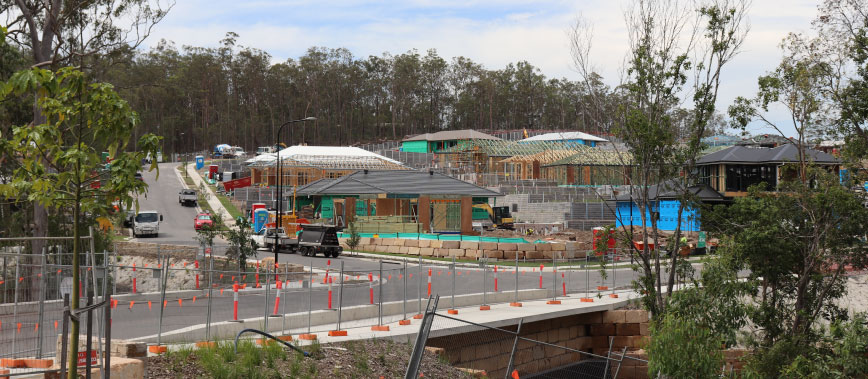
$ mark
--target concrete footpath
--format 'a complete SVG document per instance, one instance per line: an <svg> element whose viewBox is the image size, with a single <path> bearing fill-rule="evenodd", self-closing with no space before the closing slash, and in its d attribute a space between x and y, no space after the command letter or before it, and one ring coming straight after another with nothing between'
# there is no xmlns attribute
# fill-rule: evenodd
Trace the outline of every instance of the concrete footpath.
<svg viewBox="0 0 868 379"><path fill-rule="evenodd" d="M203 182L204 186L210 195L207 200L208 205L217 213L221 215L224 223L227 227L235 226L235 221L219 200L212 186L204 182L204 180L195 168L195 163L190 163L187 168L187 172L189 176L195 184L195 189L199 189ZM184 174L180 173L179 176Z"/></svg>

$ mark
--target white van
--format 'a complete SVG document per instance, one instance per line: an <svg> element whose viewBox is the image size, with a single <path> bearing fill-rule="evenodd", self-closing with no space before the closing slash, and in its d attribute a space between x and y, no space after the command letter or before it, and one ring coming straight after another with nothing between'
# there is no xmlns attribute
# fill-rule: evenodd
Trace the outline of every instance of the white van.
<svg viewBox="0 0 868 379"><path fill-rule="evenodd" d="M135 238L144 235L150 235L157 237L159 233L159 225L163 218L157 211L141 211L133 218L133 233Z"/></svg>

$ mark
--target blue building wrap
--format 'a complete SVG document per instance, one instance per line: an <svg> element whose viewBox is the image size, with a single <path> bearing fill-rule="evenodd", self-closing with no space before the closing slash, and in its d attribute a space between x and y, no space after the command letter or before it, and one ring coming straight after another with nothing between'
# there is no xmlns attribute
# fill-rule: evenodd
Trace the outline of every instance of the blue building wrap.
<svg viewBox="0 0 868 379"><path fill-rule="evenodd" d="M646 219L648 223L647 227L651 226L650 222L651 218L650 211L659 213L657 224L659 230L668 231L674 231L677 227L679 200L663 200L658 202L651 202L649 205L650 210L646 210ZM616 227L628 226L632 225L642 227L642 218L637 204L626 201L617 202L616 213ZM688 231L697 232L701 230L700 215L699 210L692 207L685 207L682 214L681 231Z"/></svg>

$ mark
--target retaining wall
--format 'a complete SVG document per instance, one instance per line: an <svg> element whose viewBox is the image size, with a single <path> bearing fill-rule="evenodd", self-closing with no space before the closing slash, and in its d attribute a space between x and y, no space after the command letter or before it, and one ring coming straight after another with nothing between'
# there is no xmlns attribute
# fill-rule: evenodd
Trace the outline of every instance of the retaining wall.
<svg viewBox="0 0 868 379"><path fill-rule="evenodd" d="M369 238L363 237L356 249L362 251L413 255L427 257L454 257L458 259L475 259L486 258L504 260L525 259L552 259L553 255L558 258L585 258L586 251L579 251L579 243L575 242L551 243L508 243L461 241L388 238ZM347 250L346 239L341 239L341 244Z"/></svg>

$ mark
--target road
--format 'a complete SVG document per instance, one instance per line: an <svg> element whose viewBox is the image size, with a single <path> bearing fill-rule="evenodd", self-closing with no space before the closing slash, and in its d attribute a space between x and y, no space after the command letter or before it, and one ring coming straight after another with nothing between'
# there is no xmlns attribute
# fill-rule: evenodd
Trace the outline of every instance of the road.
<svg viewBox="0 0 868 379"><path fill-rule="evenodd" d="M140 197L140 210L158 210L164 217L158 238L141 238L140 241L188 245L197 245L192 224L195 208L181 206L177 201L177 194L184 184L175 169L176 163L164 163L160 166L160 176L158 181L154 172L143 172L143 178L149 185L148 195ZM158 294L146 295L124 296L124 303L113 311L112 332L115 338L132 338L156 334L159 326L160 298ZM163 317L163 332L205 323L207 316L207 298L204 290L195 295L188 294L168 294ZM453 275L445 264L432 268L432 293L446 296L442 301L448 306L454 278L455 294L480 293L483 288L483 276L480 270L461 268ZM330 260L332 273L343 263L351 280L357 275L363 281L370 272L376 277L381 264L377 259L343 256L338 259L304 257L296 254L279 254L279 261L299 264L321 270L325 269ZM284 290L281 300L285 305L281 312L292 313L306 311L308 307L308 297L311 296L313 309L327 309L326 287L315 287L310 295L305 288ZM218 288L211 293L211 321L216 322L229 320L232 316L233 300L230 277L232 273L226 273L223 282L215 278ZM589 286L593 288L600 282L598 270L586 272L568 272L554 284L550 272L543 276L543 288L556 288L562 290L562 282L566 280L569 293L583 293ZM239 304L239 318L261 317L273 310L274 292L266 300L264 291L243 291ZM401 264L383 263L383 302L398 301L404 298L403 269ZM406 292L409 299L417 297L420 289L426 290L425 275L429 266L420 269L412 260L408 263ZM348 306L370 304L368 283L358 283L344 288L343 305ZM539 288L539 273L528 267L517 278L519 289ZM500 272L499 291L512 291L516 285L516 275ZM615 284L619 288L627 288L634 277L630 270L619 270ZM488 291L495 289L490 271L484 283ZM214 255L221 255L226 246L225 241L219 241ZM256 259L274 256L269 252L259 251ZM133 307L129 306L129 300L135 301ZM376 287L375 294L379 296L380 289ZM198 296L195 304L191 296ZM606 284L611 285L611 275Z"/></svg>

